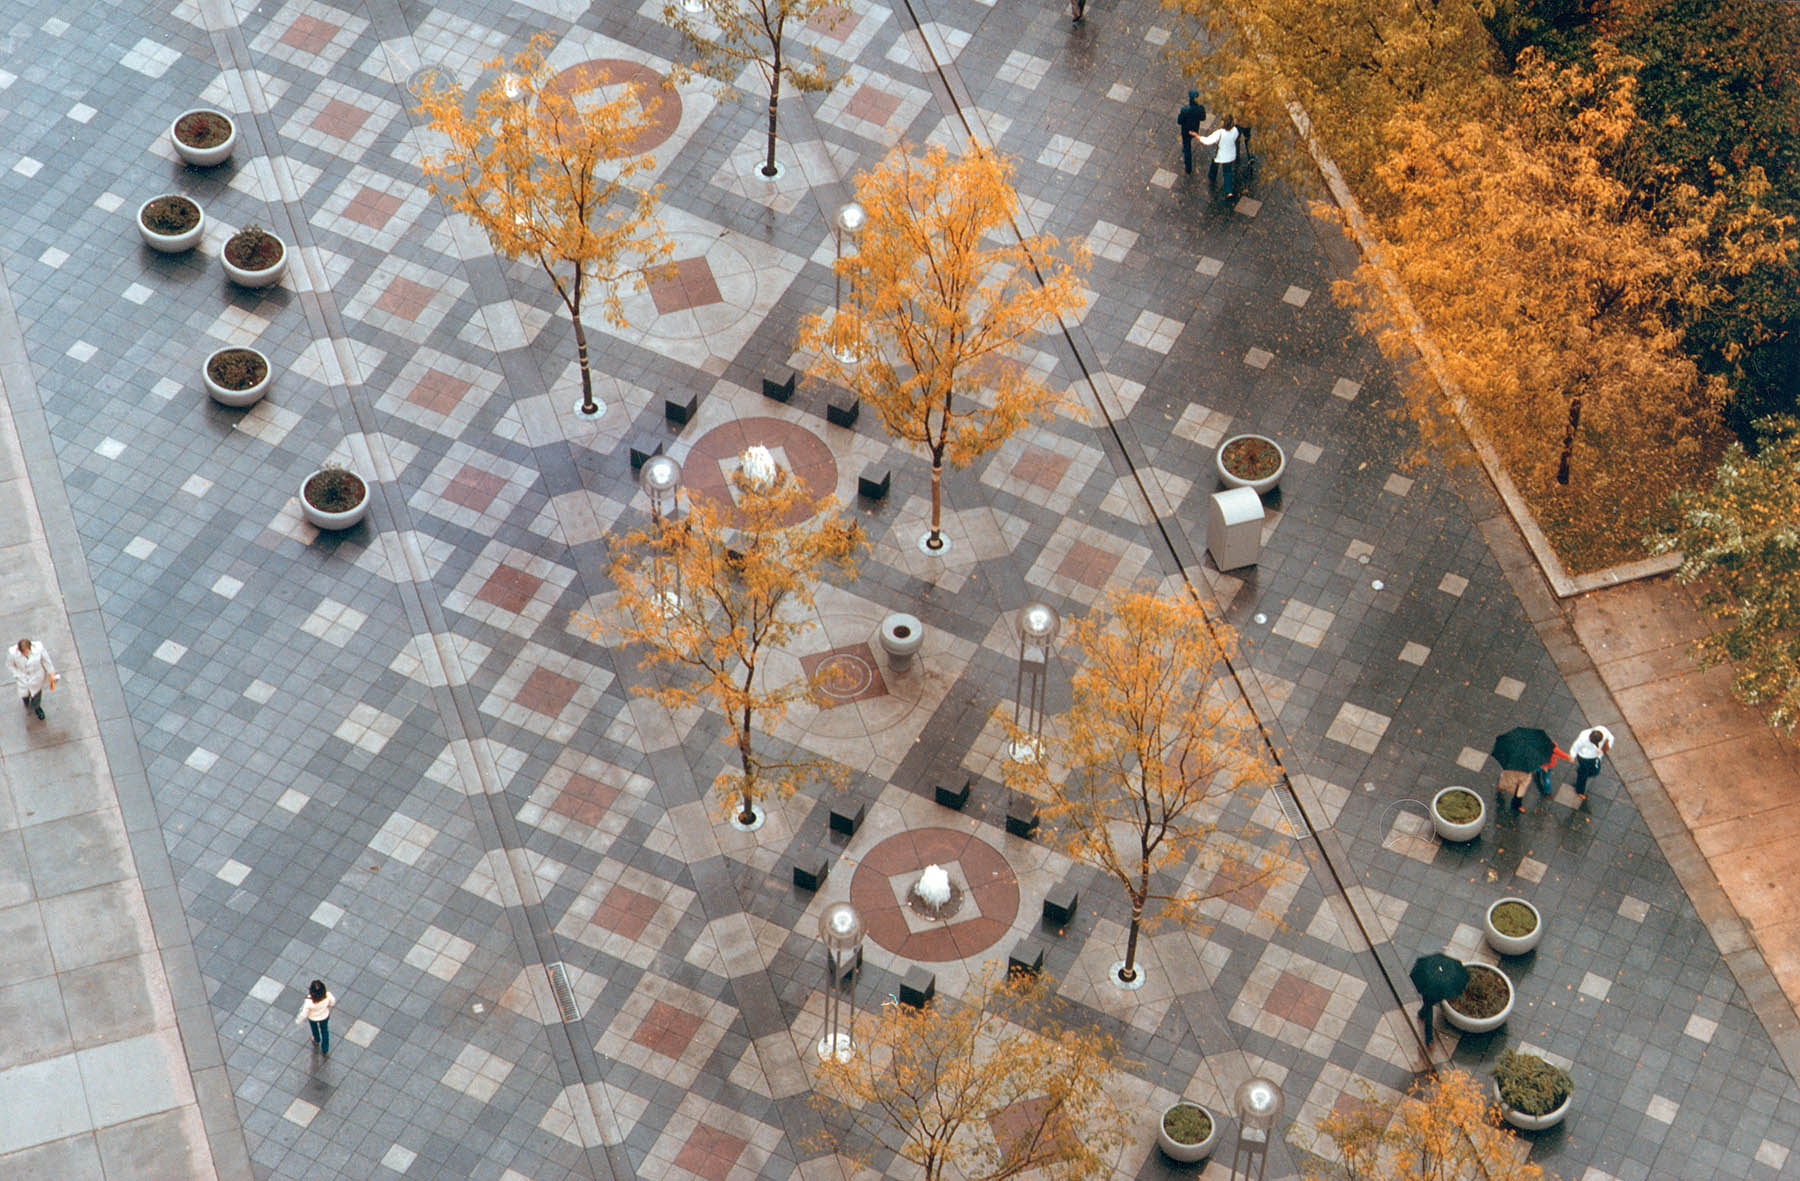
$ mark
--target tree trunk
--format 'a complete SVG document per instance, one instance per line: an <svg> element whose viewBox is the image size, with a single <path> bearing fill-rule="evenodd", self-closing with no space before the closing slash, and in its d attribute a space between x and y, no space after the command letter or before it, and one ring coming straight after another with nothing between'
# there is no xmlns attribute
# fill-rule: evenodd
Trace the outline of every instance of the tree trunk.
<svg viewBox="0 0 1800 1181"><path fill-rule="evenodd" d="M779 35L774 39L773 68L769 94L767 145L766 159L761 171L764 177L774 177L777 172L776 158L777 140L777 119L779 95L781 79L781 48Z"/></svg>
<svg viewBox="0 0 1800 1181"><path fill-rule="evenodd" d="M1135 981L1138 973L1135 964L1135 960L1141 929L1142 905L1134 898L1127 945L1123 965L1120 970L1119 977L1122 981L1129 982Z"/></svg>
<svg viewBox="0 0 1800 1181"><path fill-rule="evenodd" d="M602 408L594 401L588 342L579 313L578 306L570 306L572 324L577 345L579 366L582 388L582 399L580 411L583 415L592 416L599 414Z"/></svg>
<svg viewBox="0 0 1800 1181"><path fill-rule="evenodd" d="M941 534L941 516L942 504L941 491L942 459L934 458L931 470L931 520L930 531L926 540L927 548L935 551L944 548L944 541Z"/></svg>
<svg viewBox="0 0 1800 1181"><path fill-rule="evenodd" d="M1556 480L1559 485L1566 486L1570 484L1572 457L1576 434L1580 423L1582 396L1578 394L1570 400L1567 424L1557 471Z"/></svg>
<svg viewBox="0 0 1800 1181"><path fill-rule="evenodd" d="M754 805L755 782L752 772L753 754L751 740L751 727L753 719L753 710L747 704L742 711L738 742L740 760L743 772L743 786L739 822L746 825L751 824L755 820ZM745 689L748 694L753 670L746 678Z"/></svg>

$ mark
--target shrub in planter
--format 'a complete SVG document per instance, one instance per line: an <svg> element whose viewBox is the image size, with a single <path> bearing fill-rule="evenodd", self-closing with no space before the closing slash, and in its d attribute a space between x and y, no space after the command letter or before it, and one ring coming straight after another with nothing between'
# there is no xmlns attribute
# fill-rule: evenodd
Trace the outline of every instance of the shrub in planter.
<svg viewBox="0 0 1800 1181"><path fill-rule="evenodd" d="M1460 995L1443 1002L1447 1019L1464 1032L1482 1033L1497 1028L1510 1013L1514 997L1512 985L1504 973L1494 966L1478 963L1468 963L1469 982Z"/></svg>
<svg viewBox="0 0 1800 1181"><path fill-rule="evenodd" d="M221 253L222 262L229 277L240 286L263 287L277 282L286 268L286 246L279 237L259 226L251 225L232 235Z"/></svg>
<svg viewBox="0 0 1800 1181"><path fill-rule="evenodd" d="M1440 838L1449 841L1467 841L1475 839L1481 832L1486 816L1486 806L1480 795L1464 787L1452 786L1440 790L1433 797L1430 810L1434 828Z"/></svg>
<svg viewBox="0 0 1800 1181"><path fill-rule="evenodd" d="M322 529L343 529L355 524L366 514L368 503L368 486L359 476L345 468L329 466L315 471L302 483L301 496L303 516L316 527Z"/></svg>
<svg viewBox="0 0 1800 1181"><path fill-rule="evenodd" d="M1543 936L1543 920L1537 908L1522 898L1509 897L1498 900L1489 907L1484 916L1484 934L1489 945L1502 955L1523 955L1535 948Z"/></svg>
<svg viewBox="0 0 1800 1181"><path fill-rule="evenodd" d="M188 164L205 167L219 164L229 157L235 146L237 135L234 122L223 113L208 108L186 111L176 118L171 128L171 137L177 154Z"/></svg>
<svg viewBox="0 0 1800 1181"><path fill-rule="evenodd" d="M266 392L271 376L271 370L267 357L254 348L235 347L218 350L209 356L204 368L204 378L209 395L222 404L232 406L247 406L260 399Z"/></svg>
<svg viewBox="0 0 1800 1181"><path fill-rule="evenodd" d="M1542 1130L1560 1121L1572 1097L1574 1081L1568 1072L1537 1055L1507 1049L1492 1069L1504 1116L1509 1122L1526 1130Z"/></svg>
<svg viewBox="0 0 1800 1181"><path fill-rule="evenodd" d="M1218 1121L1208 1109L1196 1103L1180 1101L1164 1109L1159 1125L1158 1142L1164 1153L1174 1160L1185 1162L1195 1162L1203 1159L1210 1154L1217 1141L1219 1132Z"/></svg>
<svg viewBox="0 0 1800 1181"><path fill-rule="evenodd" d="M1215 455L1215 464L1222 482L1232 487L1249 487L1264 494L1275 486L1285 469L1285 455L1279 445L1267 437L1254 434L1243 434L1226 439Z"/></svg>
<svg viewBox="0 0 1800 1181"><path fill-rule="evenodd" d="M136 221L140 236L153 249L163 253L180 253L191 249L199 243L204 229L204 214L200 206L190 198L177 194L165 194L149 199L139 208Z"/></svg>

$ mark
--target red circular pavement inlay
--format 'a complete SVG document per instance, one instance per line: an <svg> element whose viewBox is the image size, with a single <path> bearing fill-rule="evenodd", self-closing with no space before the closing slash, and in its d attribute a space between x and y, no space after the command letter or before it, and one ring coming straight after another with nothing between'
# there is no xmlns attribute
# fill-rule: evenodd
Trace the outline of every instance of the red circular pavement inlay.
<svg viewBox="0 0 1800 1181"><path fill-rule="evenodd" d="M651 151L668 140L679 125L682 112L681 98L673 87L667 85L664 76L642 64L620 59L589 59L558 72L545 87L546 91L579 94L601 88L634 85L636 102L648 117L648 124L630 145L629 155L638 155Z"/></svg>
<svg viewBox="0 0 1800 1181"><path fill-rule="evenodd" d="M944 828L929 828L899 833L878 843L864 855L852 878L849 898L866 922L868 937L886 950L913 961L938 962L966 959L982 954L1005 937L1018 913L1020 894L1017 880L1003 854L977 836ZM952 921L936 922L907 911L902 900L923 869L932 863L949 868L953 881L964 889L964 901Z"/></svg>
<svg viewBox="0 0 1800 1181"><path fill-rule="evenodd" d="M755 417L724 422L696 439L683 463L684 482L690 495L727 506L733 503L728 481L745 449L756 444L765 447L775 454L778 465L802 479L811 495L816 497L834 493L838 481L837 467L828 445L802 425L768 417ZM805 519L804 508L797 505L792 519L782 521L783 527L794 525Z"/></svg>

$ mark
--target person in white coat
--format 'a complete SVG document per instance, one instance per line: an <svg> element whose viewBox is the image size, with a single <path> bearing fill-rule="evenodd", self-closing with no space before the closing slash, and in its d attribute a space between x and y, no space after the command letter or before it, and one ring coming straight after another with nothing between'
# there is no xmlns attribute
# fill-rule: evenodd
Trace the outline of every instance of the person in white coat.
<svg viewBox="0 0 1800 1181"><path fill-rule="evenodd" d="M55 687L55 669L47 651L40 645L27 638L20 639L8 655L7 664L27 712L34 713L39 720L45 720L42 698L44 691Z"/></svg>
<svg viewBox="0 0 1800 1181"><path fill-rule="evenodd" d="M309 1024L315 1048L323 1055L330 1056L329 1018L335 999L322 980L314 979L310 984L307 994L295 1019L295 1025L304 1022Z"/></svg>
<svg viewBox="0 0 1800 1181"><path fill-rule="evenodd" d="M1235 196L1235 176L1240 133L1232 116L1226 115L1217 129L1198 138L1201 143L1216 146L1215 165L1221 174L1225 197L1229 199Z"/></svg>
<svg viewBox="0 0 1800 1181"><path fill-rule="evenodd" d="M1576 764L1576 778L1575 789L1582 805L1587 802L1587 784L1599 772L1603 759L1614 743L1614 736L1605 726L1593 726L1584 730L1570 747L1570 754Z"/></svg>

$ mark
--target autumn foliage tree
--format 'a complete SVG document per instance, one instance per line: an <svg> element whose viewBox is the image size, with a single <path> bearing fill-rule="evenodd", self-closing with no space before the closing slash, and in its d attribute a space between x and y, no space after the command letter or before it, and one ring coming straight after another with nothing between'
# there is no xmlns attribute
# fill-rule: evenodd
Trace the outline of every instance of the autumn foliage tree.
<svg viewBox="0 0 1800 1181"><path fill-rule="evenodd" d="M636 153L635 142L650 125L649 99L632 85L607 98L600 75L581 75L573 83L550 68L545 57L554 40L542 33L514 58L487 63L497 76L468 108L460 91L443 82L426 84L418 109L448 146L420 163L431 192L480 228L501 256L533 262L544 271L569 314L577 346L584 414L596 413L583 311L588 291L598 290L602 315L614 325L626 325L621 296L673 252L655 216L657 190L632 187L631 178L654 166L653 157Z"/></svg>
<svg viewBox="0 0 1800 1181"><path fill-rule="evenodd" d="M664 19L684 37L697 57L690 71L733 85L745 70L754 69L767 88L767 149L762 175L772 177L777 174L778 106L784 81L800 92L827 91L833 82L825 59L815 48L797 52L787 44L790 30L822 16L849 15L843 0L696 0L693 9L683 0L664 5Z"/></svg>
<svg viewBox="0 0 1800 1181"><path fill-rule="evenodd" d="M945 464L959 467L991 452L1025 424L1050 417L1060 396L1018 361L1020 346L1060 315L1082 304L1079 275L1086 263L1085 247L1067 246L1050 236L1013 237L1013 222L1018 206L1009 160L972 142L957 157L941 146L896 148L877 169L857 176L854 190L868 217L857 248L836 263L845 286L840 313L810 317L802 326L802 347L818 352L809 374L845 386L872 408L891 437L924 451L931 463L931 525L926 548L942 550L942 475Z"/></svg>
<svg viewBox="0 0 1800 1181"><path fill-rule="evenodd" d="M1724 626L1700 640L1701 659L1710 666L1730 661L1735 670L1734 691L1746 703L1766 709L1770 722L1791 732L1800 724L1800 420L1786 416L1760 420L1761 441L1754 455L1735 443L1725 452L1709 488L1676 493L1677 522L1652 542L1658 552L1679 548L1685 560L1676 575L1683 583L1701 581L1705 608Z"/></svg>
<svg viewBox="0 0 1800 1181"><path fill-rule="evenodd" d="M1504 1127L1498 1104L1490 1101L1477 1080L1461 1070L1447 1070L1425 1077L1398 1104L1359 1103L1320 1118L1316 1130L1334 1140L1340 1159L1335 1170L1309 1173L1309 1181L1335 1176L1348 1181L1454 1181L1476 1177L1491 1181L1555 1181L1528 1158L1528 1147Z"/></svg>
<svg viewBox="0 0 1800 1181"><path fill-rule="evenodd" d="M607 618L578 617L592 636L644 645L641 668L666 667L689 675L634 689L674 710L709 704L722 716L736 763L721 771L714 784L722 808L751 824L759 799L789 796L807 781L831 776L831 767L821 760L769 755L758 736L778 725L794 702L818 698L818 686L808 677L769 683L770 661L814 626L810 614L818 581L828 573L854 578L858 555L867 544L860 526L843 518L832 496L814 496L799 475L778 469L773 479L758 483L739 469L731 477L733 500L691 497L684 516L663 515L649 527L611 538L611 574L618 596Z"/></svg>
<svg viewBox="0 0 1800 1181"><path fill-rule="evenodd" d="M1068 856L1104 871L1123 888L1130 902L1129 931L1120 978L1135 980L1140 932L1155 920L1191 924L1206 898L1238 890L1278 872L1272 857L1253 864L1228 863L1212 844L1231 798L1270 775L1247 713L1212 685L1235 642L1229 630L1210 624L1197 600L1125 589L1112 593L1098 609L1071 624L1067 644L1079 656L1069 711L1045 730L1043 756L1007 764L1007 783L1040 799L1039 815ZM1191 858L1220 863L1219 888L1211 894L1164 880L1165 873L1184 869Z"/></svg>
<svg viewBox="0 0 1800 1181"><path fill-rule="evenodd" d="M1619 529L1620 520L1640 522L1659 508L1665 490L1694 478L1720 444L1718 413L1727 392L1720 381L1704 379L1683 350L1679 321L1687 311L1729 298L1731 280L1790 250L1782 224L1758 207L1727 209L1723 197L1704 197L1688 184L1666 187L1654 216L1614 166L1640 128L1634 108L1634 62L1599 50L1594 66L1557 66L1529 49L1522 57L1510 110L1448 126L1411 113L1396 118L1393 153L1375 170L1389 214L1379 222L1383 253L1442 355L1447 374L1542 518L1565 540L1565 558L1583 569L1632 555L1638 529ZM1373 258L1337 289L1393 357L1417 357L1406 311L1396 306ZM1427 370L1416 366L1408 396L1414 417L1427 428L1443 424L1443 394Z"/></svg>
<svg viewBox="0 0 1800 1181"><path fill-rule="evenodd" d="M1028 1174L1067 1181L1110 1175L1112 1160L1123 1143L1130 1118L1119 1104L1111 1075L1120 1062L1116 1042L1106 1034L1068 1022L1046 979L1022 973L995 978L993 968L962 999L942 996L920 1009L889 1000L877 1015L857 1020L854 1055L826 1058L820 1065L814 1102L829 1116L846 1117L855 1133L922 1168L925 1181L996 1181ZM832 1137L849 1148L850 1136Z"/></svg>

